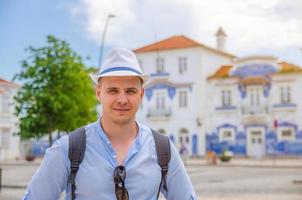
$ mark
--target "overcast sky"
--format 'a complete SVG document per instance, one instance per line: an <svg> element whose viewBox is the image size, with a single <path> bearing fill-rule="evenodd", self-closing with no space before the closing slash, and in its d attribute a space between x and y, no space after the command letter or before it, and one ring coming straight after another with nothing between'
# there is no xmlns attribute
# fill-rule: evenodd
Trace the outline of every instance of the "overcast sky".
<svg viewBox="0 0 302 200"><path fill-rule="evenodd" d="M40 46L44 44L46 35L52 34L67 41L83 57L90 56L90 60L84 61L89 65L97 65L102 33L107 15L112 14L117 16L111 19L108 26L105 47L105 51L114 46L121 46L133 49L175 35L185 35L197 41L212 47L216 47L216 40L214 35L220 25L227 34L226 50L231 53L240 56L260 54L276 56L283 60L296 64L302 65L302 0L175 0L52 0L28 0L24 1L10 0L0 0L0 76L9 80L21 69L20 61L28 56L23 49L29 45Z"/></svg>

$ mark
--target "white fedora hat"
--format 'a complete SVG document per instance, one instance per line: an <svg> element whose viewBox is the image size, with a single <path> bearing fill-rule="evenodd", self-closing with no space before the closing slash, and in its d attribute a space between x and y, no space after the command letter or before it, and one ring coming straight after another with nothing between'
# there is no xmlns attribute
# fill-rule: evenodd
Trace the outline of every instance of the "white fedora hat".
<svg viewBox="0 0 302 200"><path fill-rule="evenodd" d="M148 81L149 75L143 74L136 57L134 53L131 51L127 49L123 48L114 48L107 54L100 68L99 73L95 74L90 74L90 76L94 83L98 84L99 78L109 76L136 76L140 77L143 81L143 85L144 84Z"/></svg>

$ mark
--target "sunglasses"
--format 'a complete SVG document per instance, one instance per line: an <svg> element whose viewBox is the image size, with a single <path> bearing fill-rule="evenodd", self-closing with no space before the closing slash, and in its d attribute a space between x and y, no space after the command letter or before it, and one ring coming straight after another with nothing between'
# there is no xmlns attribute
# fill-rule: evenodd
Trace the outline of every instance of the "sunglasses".
<svg viewBox="0 0 302 200"><path fill-rule="evenodd" d="M115 185L115 189L116 199L119 200L129 200L129 197L127 189L125 187L124 183L126 176L126 171L124 166L120 165L114 169L113 176Z"/></svg>

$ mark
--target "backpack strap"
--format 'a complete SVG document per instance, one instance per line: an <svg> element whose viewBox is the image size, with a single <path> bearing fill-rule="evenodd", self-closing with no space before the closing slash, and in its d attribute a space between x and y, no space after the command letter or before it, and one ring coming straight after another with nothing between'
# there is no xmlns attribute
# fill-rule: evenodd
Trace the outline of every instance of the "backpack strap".
<svg viewBox="0 0 302 200"><path fill-rule="evenodd" d="M156 148L157 156L158 163L161 168L161 180L158 191L157 195L157 199L158 199L161 187L163 184L163 189L167 192L168 190L166 182L166 178L168 170L168 166L170 159L171 156L170 141L168 137L161 134L152 129L151 129L154 139Z"/></svg>
<svg viewBox="0 0 302 200"><path fill-rule="evenodd" d="M75 192L76 188L75 181L76 175L78 171L80 163L81 163L84 157L86 144L86 137L85 128L81 127L72 132L68 135L69 137L69 150L68 154L70 162L70 172L69 176L68 181L71 185L71 200L75 200Z"/></svg>

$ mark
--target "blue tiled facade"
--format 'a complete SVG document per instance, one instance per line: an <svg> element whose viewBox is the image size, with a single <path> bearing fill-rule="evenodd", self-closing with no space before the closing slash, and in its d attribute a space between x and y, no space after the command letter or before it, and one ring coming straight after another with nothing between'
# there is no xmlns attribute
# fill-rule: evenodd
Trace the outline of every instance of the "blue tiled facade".
<svg viewBox="0 0 302 200"><path fill-rule="evenodd" d="M251 156L255 147L259 148L259 152L260 157L273 155L284 156L302 156L302 126L297 117L301 115L301 110L298 104L299 100L293 98L293 90L296 78L284 75L285 79L279 78L283 76L279 74L277 81L273 81L273 75L277 73L279 69L278 63L268 64L267 60L263 63L259 62L259 57L255 64L250 60L245 64L240 64L229 71L229 77L238 81L233 81L231 85L227 90L238 93L238 101L229 105L222 105L213 104L213 110L211 116L219 116L220 119L213 117L211 123L216 125L211 130L207 130L206 135L206 151L213 151L220 155L227 150L232 151L235 156ZM227 86L218 81L225 81L229 78L224 78L214 82L217 91L222 90L226 90ZM285 103L282 99L290 92L284 92L284 87L291 88L290 98ZM252 90L257 92L258 103L251 103L251 98L255 98L250 93ZM221 136L222 132L230 132L232 137L225 139ZM284 130L290 130L290 138L284 138ZM253 83L251 80L258 80ZM224 119L220 116L226 116ZM222 131L222 128L228 128ZM277 122L276 126L273 121Z"/></svg>
<svg viewBox="0 0 302 200"><path fill-rule="evenodd" d="M278 141L276 132L268 128L265 133L265 155L302 155L302 130L296 131L295 135L296 141ZM223 141L219 141L218 132L208 133L206 135L206 151L213 151L218 154L222 154L226 150L233 151L234 155L245 156L247 155L247 131L236 131L235 142ZM280 127L285 126L293 126L296 128L297 126L293 124L289 125L291 123L284 123L288 125L280 125ZM219 127L216 128L219 129Z"/></svg>

